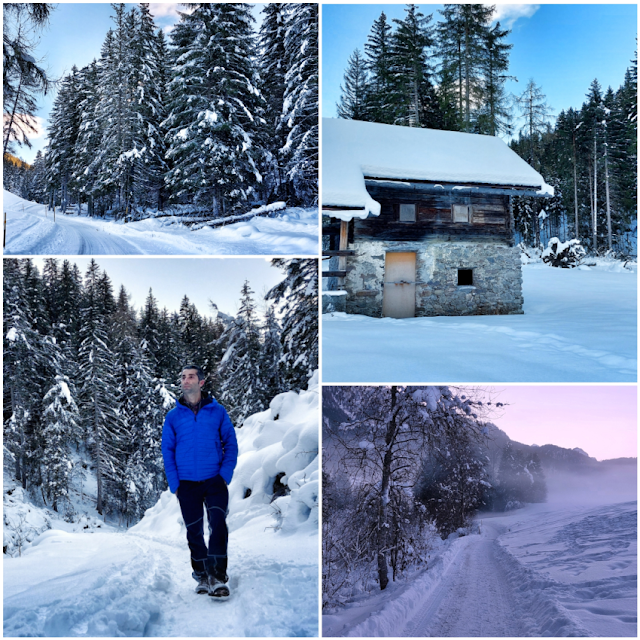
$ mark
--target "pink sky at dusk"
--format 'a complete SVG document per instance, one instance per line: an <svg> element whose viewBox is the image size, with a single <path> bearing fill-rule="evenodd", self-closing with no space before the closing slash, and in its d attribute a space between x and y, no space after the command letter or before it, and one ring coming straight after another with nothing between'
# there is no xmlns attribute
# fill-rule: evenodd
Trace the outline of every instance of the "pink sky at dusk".
<svg viewBox="0 0 640 640"><path fill-rule="evenodd" d="M510 405L503 408L501 414L490 420L506 433L512 440L531 445L553 444L565 448L581 448L591 456L601 460L619 457L637 457L637 386L524 386L494 387L495 400Z"/></svg>

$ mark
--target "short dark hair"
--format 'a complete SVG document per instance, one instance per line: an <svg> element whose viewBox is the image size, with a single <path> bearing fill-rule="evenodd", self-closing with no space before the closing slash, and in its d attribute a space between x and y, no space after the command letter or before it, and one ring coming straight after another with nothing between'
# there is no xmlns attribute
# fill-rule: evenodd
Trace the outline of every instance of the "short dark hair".
<svg viewBox="0 0 640 640"><path fill-rule="evenodd" d="M187 369L192 369L196 370L197 374L199 380L204 380L206 376L205 375L202 369L197 365L190 364L183 366L181 371L183 371Z"/></svg>

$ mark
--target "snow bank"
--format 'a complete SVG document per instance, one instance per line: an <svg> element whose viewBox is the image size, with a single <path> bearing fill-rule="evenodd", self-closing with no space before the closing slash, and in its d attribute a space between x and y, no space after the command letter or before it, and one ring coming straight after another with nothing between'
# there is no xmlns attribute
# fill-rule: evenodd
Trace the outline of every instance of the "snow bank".
<svg viewBox="0 0 640 640"><path fill-rule="evenodd" d="M545 184L544 179L502 141L496 137L465 133L406 127L349 120L324 118L322 125L323 169L322 206L359 207L358 211L329 212L331 216L347 219L379 214L381 205L371 199L365 188L364 177L454 183L475 183L495 185L530 187L545 195L553 195L553 188Z"/></svg>
<svg viewBox="0 0 640 640"><path fill-rule="evenodd" d="M317 371L309 381L308 390L297 393L291 391L277 396L272 401L268 410L254 415L247 419L237 434L240 454L230 489L230 511L229 524L232 529L238 527L259 513L270 512L276 517L276 525L284 533L292 533L300 528L314 534L318 532L318 510L319 476L318 456L319 380ZM273 499L275 482L278 475L280 484L287 486L289 494Z"/></svg>
<svg viewBox="0 0 640 640"><path fill-rule="evenodd" d="M461 538L457 536L448 540L442 540L436 534L431 541L431 548L426 560L427 568L421 568L407 572L395 582L390 582L385 590L362 594L354 598L344 608L337 610L330 610L322 616L323 624L323 636L368 637L397 637L411 619L418 615L424 603L437 589L449 566L453 564L463 548L468 544L468 536Z"/></svg>
<svg viewBox="0 0 640 640"><path fill-rule="evenodd" d="M3 550L7 557L18 557L47 538L50 533L71 532L91 533L97 531L113 531L114 527L104 523L93 506L95 502L95 478L86 471L82 470L82 461L78 454L74 452L74 465L77 470L70 488L69 496L70 504L66 505L65 513L53 511L43 504L35 504L33 498L14 477L13 465L14 456L4 446L3 457ZM88 506L87 499L93 504Z"/></svg>

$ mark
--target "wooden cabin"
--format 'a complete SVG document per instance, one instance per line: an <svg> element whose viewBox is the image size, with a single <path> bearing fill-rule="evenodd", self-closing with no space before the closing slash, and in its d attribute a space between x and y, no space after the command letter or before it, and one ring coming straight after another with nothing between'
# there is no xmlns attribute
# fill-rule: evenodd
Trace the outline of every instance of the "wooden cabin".
<svg viewBox="0 0 640 640"><path fill-rule="evenodd" d="M514 195L552 196L553 191L533 169L498 138L465 133L419 129L346 120L323 119L323 175L322 192L324 255L331 262L322 286L335 292L322 296L325 310L333 309L373 316L405 317L452 315L515 314L523 312L520 252L514 245L514 229L511 199Z"/></svg>

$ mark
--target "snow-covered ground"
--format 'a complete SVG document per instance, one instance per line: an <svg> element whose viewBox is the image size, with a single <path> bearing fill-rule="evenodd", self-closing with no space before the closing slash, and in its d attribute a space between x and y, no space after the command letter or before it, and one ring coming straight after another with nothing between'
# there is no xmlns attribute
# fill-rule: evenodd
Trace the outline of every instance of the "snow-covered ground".
<svg viewBox="0 0 640 640"><path fill-rule="evenodd" d="M637 637L637 500L617 502L610 496L605 503L566 496L566 500L553 500L547 504L532 505L508 514L482 514L476 520L480 533L446 541L430 560L428 569L369 597L359 599L341 610L323 616L323 636L501 637L584 636ZM626 493L619 496L623 500L635 494L635 486L631 483Z"/></svg>
<svg viewBox="0 0 640 640"><path fill-rule="evenodd" d="M524 315L413 318L409 319L377 318L339 313L323 315L323 382L365 382L635 382L637 375L637 274L618 263L601 261L598 266L561 269L538 263L523 266Z"/></svg>
<svg viewBox="0 0 640 640"><path fill-rule="evenodd" d="M183 225L170 223L168 218L153 218L125 224L121 221L104 221L83 216L57 214L55 224L52 212L46 212L46 206L26 201L4 189L3 196L3 210L7 215L5 255L130 255L134 254L161 255L170 254L245 255L318 255L318 209L288 208L274 218L256 217L249 221L236 222L220 228L206 228L191 230Z"/></svg>
<svg viewBox="0 0 640 640"><path fill-rule="evenodd" d="M240 456L230 488L229 543L229 568L231 597L224 603L195 593L184 527L177 500L168 490L138 524L125 532L111 528L107 532L93 527L79 533L55 527L41 534L23 549L21 557L4 557L4 636L225 636L318 636L318 501L319 481L318 458L318 378L316 373L306 392L281 394L272 401L270 409L249 418L238 433ZM289 486L290 494L270 502L275 473L286 472L281 482ZM35 510L34 506L23 503L24 508Z"/></svg>

